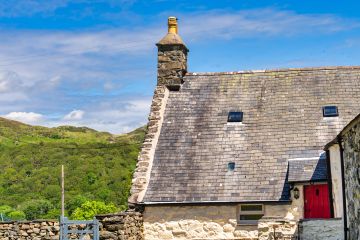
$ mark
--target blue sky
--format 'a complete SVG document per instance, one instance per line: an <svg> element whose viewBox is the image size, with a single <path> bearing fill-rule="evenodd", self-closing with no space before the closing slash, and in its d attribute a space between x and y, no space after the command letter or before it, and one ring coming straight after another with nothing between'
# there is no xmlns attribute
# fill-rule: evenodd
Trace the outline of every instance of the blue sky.
<svg viewBox="0 0 360 240"><path fill-rule="evenodd" d="M98 130L119 133L127 132L146 123L152 95L156 82L156 50L155 43L167 33L167 17L175 15L179 18L179 32L190 50L188 63L190 72L226 71L296 67L347 65L360 65L360 15L358 11L360 4L355 1L296 0L290 1L237 1L231 0L213 1L157 0L153 1L121 0L0 0L0 115L9 118L37 125L52 126L65 125L87 126Z"/></svg>

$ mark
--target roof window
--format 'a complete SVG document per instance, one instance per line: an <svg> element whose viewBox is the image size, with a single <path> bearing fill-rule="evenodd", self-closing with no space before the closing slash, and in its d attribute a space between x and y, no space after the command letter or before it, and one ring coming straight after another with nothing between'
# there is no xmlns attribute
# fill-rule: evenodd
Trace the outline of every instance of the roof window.
<svg viewBox="0 0 360 240"><path fill-rule="evenodd" d="M231 111L230 113L229 111L228 118L228 122L242 122L243 120L243 112L235 111Z"/></svg>
<svg viewBox="0 0 360 240"><path fill-rule="evenodd" d="M338 110L337 106L324 106L323 109L323 117L334 117L339 116L338 111Z"/></svg>

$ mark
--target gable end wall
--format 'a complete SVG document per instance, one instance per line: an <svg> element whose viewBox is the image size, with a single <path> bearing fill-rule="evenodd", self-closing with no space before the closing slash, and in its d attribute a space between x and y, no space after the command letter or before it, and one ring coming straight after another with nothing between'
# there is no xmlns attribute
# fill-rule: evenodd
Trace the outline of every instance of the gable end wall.
<svg viewBox="0 0 360 240"><path fill-rule="evenodd" d="M347 213L349 232L349 240L356 240L360 239L360 178L360 171L358 170L360 167L360 121L358 121L352 128L345 133L343 137L343 141L345 173L346 196L347 204Z"/></svg>
<svg viewBox="0 0 360 240"><path fill-rule="evenodd" d="M149 117L149 121L147 127L147 131L144 142L138 157L138 160L135 171L133 175L131 191L130 190L129 206L134 207L133 205L142 201L146 191L149 182L152 165L154 157L155 149L157 144L161 129L165 108L169 94L169 90L164 86L157 86L155 90L151 106Z"/></svg>

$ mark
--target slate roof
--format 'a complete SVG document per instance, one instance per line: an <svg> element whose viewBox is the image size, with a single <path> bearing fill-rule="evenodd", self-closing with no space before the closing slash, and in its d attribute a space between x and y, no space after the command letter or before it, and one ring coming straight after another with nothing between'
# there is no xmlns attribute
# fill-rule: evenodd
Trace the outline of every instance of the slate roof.
<svg viewBox="0 0 360 240"><path fill-rule="evenodd" d="M323 181L327 180L327 165L326 161L325 154L323 156L319 158L301 159L293 159L289 160L289 167L288 182L300 182L319 181Z"/></svg>
<svg viewBox="0 0 360 240"><path fill-rule="evenodd" d="M188 73L180 90L170 92L163 123L154 158L149 184L143 201L147 203L166 202L170 203L272 201L289 200L288 167L288 159L318 157L321 153L324 145L335 137L340 130L360 111L360 67L332 67L328 68L311 68L222 73ZM340 117L322 118L322 107L326 105L337 105ZM228 111L239 110L244 112L243 123L227 123ZM228 162L235 162L235 171L228 171L227 166Z"/></svg>

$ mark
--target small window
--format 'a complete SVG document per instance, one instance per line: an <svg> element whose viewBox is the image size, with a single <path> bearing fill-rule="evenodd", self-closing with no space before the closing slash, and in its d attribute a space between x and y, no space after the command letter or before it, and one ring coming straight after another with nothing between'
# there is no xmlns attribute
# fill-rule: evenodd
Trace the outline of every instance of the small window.
<svg viewBox="0 0 360 240"><path fill-rule="evenodd" d="M231 111L230 113L229 111L228 118L228 122L242 122L243 118L243 112L239 112Z"/></svg>
<svg viewBox="0 0 360 240"><path fill-rule="evenodd" d="M235 167L235 163L233 162L229 162L228 165L228 170L230 171L234 171Z"/></svg>
<svg viewBox="0 0 360 240"><path fill-rule="evenodd" d="M323 117L335 117L339 115L338 113L338 109L337 106L327 106L323 107Z"/></svg>
<svg viewBox="0 0 360 240"><path fill-rule="evenodd" d="M257 224L259 219L261 219L264 215L264 208L262 204L247 204L245 205L240 205L239 209L238 220L238 224L243 225L248 225Z"/></svg>

